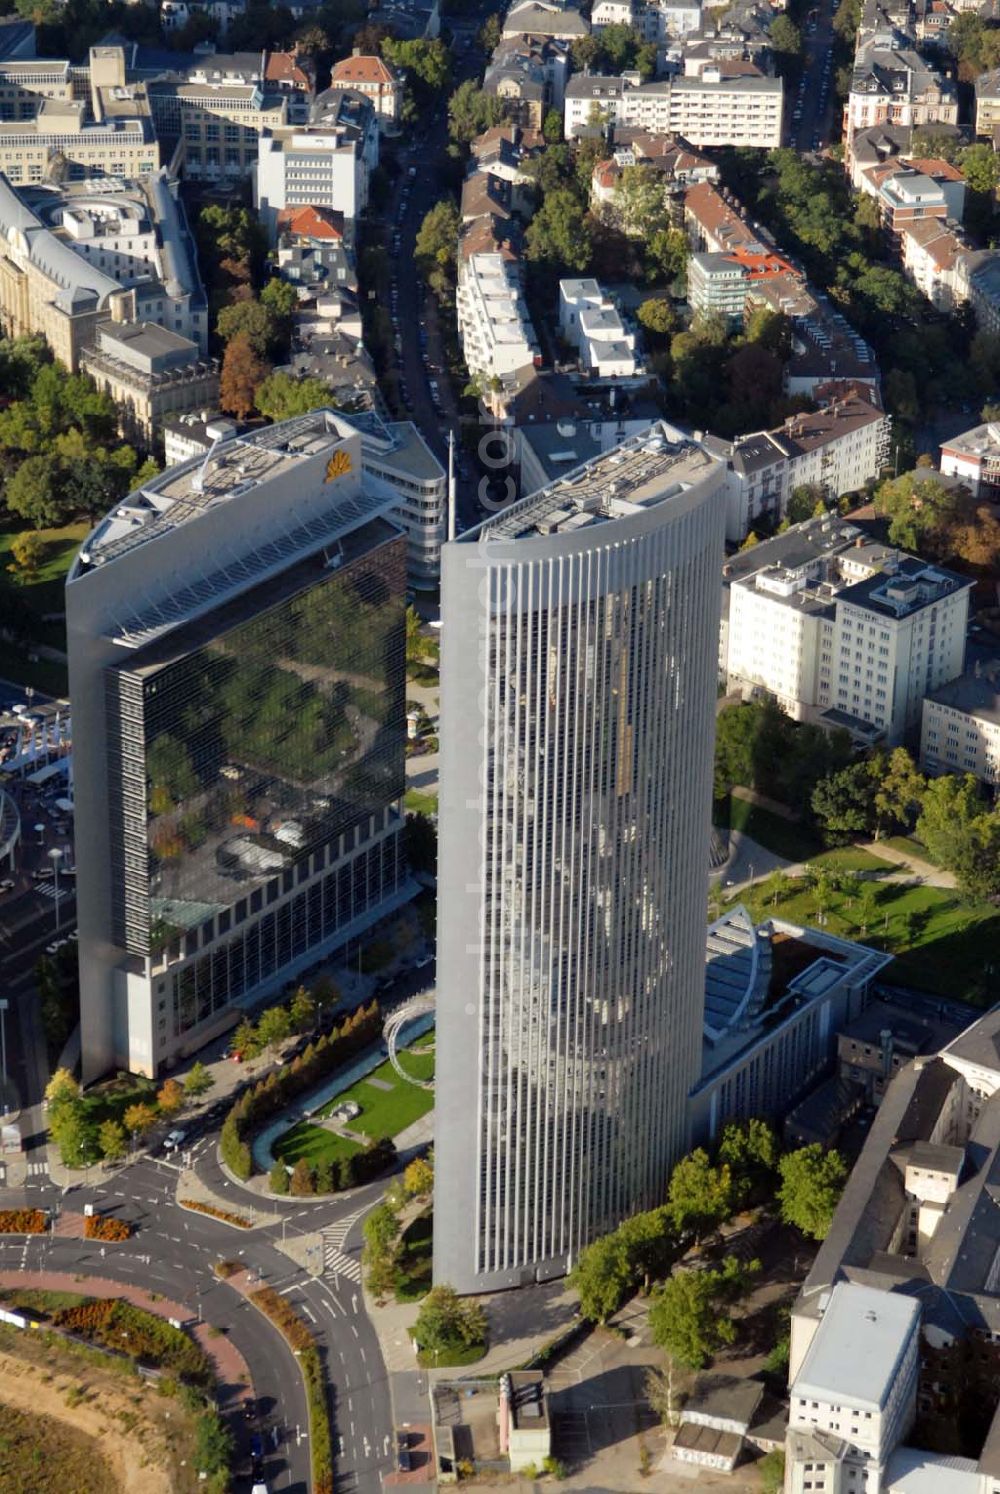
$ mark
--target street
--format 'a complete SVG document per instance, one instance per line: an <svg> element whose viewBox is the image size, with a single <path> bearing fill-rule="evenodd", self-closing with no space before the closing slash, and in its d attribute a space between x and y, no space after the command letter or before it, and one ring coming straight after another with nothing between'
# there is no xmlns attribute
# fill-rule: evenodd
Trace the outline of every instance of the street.
<svg viewBox="0 0 1000 1494"><path fill-rule="evenodd" d="M823 149L830 139L832 113L836 105L833 88L833 46L835 38L832 21L834 7L833 0L818 0L817 8L802 27L805 59L796 96L786 91L786 117L789 146L802 153Z"/></svg>

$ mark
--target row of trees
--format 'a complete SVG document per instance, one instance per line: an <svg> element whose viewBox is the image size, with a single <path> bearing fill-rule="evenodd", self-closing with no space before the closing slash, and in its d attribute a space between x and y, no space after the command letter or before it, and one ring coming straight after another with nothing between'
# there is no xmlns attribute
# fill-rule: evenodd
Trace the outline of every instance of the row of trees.
<svg viewBox="0 0 1000 1494"><path fill-rule="evenodd" d="M416 1158L408 1164L401 1177L394 1180L386 1192L385 1200L367 1215L363 1228L364 1237L363 1262L368 1287L377 1296L385 1296L394 1290L399 1276L402 1241L402 1211L411 1201L428 1199L432 1191L434 1175L432 1154L426 1158Z"/></svg>
<svg viewBox="0 0 1000 1494"><path fill-rule="evenodd" d="M397 1152L392 1138L372 1139L361 1149L339 1158L320 1158L314 1162L305 1156L297 1159L290 1174L285 1163L279 1160L274 1163L269 1174L269 1187L274 1194L304 1197L344 1190L370 1182L393 1164Z"/></svg>
<svg viewBox="0 0 1000 1494"><path fill-rule="evenodd" d="M684 1364L694 1334L700 1340L705 1358L710 1352L703 1319L745 1281L724 1262L718 1278L678 1286L690 1272L670 1272L688 1248L709 1235L741 1210L777 1199L780 1217L813 1239L825 1238L847 1172L839 1154L814 1145L783 1154L775 1133L767 1123L757 1119L725 1126L714 1156L699 1148L681 1160L672 1172L664 1205L625 1221L618 1229L583 1250L571 1275L584 1315L596 1322L605 1322L637 1287L649 1292L654 1281L665 1281L656 1291L654 1308L661 1303L659 1343Z"/></svg>
<svg viewBox="0 0 1000 1494"><path fill-rule="evenodd" d="M208 1070L199 1062L193 1065L185 1081L168 1078L158 1090L150 1081L147 1097L134 1100L118 1114L106 1114L100 1120L101 1108L84 1098L80 1085L68 1069L57 1069L48 1083L45 1094L50 1137L58 1145L64 1165L77 1168L102 1160L106 1163L120 1162L127 1155L131 1139L145 1137L159 1121L175 1118L186 1102L202 1095L214 1082Z"/></svg>

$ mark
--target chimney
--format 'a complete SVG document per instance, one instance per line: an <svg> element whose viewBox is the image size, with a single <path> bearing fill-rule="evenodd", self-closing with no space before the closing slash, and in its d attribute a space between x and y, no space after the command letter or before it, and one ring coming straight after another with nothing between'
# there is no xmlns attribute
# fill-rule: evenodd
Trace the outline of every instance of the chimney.
<svg viewBox="0 0 1000 1494"><path fill-rule="evenodd" d="M863 535L858 535L855 540L854 547L859 549L863 547L865 542Z"/></svg>

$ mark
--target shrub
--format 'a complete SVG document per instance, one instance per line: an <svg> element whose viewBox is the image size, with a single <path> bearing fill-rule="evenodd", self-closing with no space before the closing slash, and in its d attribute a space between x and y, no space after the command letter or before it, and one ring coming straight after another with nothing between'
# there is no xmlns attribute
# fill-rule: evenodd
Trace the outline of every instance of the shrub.
<svg viewBox="0 0 1000 1494"><path fill-rule="evenodd" d="M289 1191L289 1178L285 1163L276 1160L269 1173L269 1187L272 1192L279 1195L287 1195Z"/></svg>
<svg viewBox="0 0 1000 1494"><path fill-rule="evenodd" d="M212 1386L214 1379L211 1364L206 1354L188 1335L157 1316L122 1301L111 1299L89 1299L80 1305L59 1310L52 1316L55 1325L86 1340L126 1354L129 1358L161 1366L182 1380L205 1387Z"/></svg>
<svg viewBox="0 0 1000 1494"><path fill-rule="evenodd" d="M199 1201L180 1197L177 1201L180 1207L203 1214L242 1229L252 1229L252 1221L245 1216Z"/></svg>
<svg viewBox="0 0 1000 1494"><path fill-rule="evenodd" d="M244 1268L238 1262L230 1260L220 1260L215 1263L213 1268L216 1275L224 1280L228 1279Z"/></svg>
<svg viewBox="0 0 1000 1494"><path fill-rule="evenodd" d="M8 1210L0 1210L0 1233L42 1234L46 1230L47 1218L45 1211L38 1209L12 1209Z"/></svg>
<svg viewBox="0 0 1000 1494"><path fill-rule="evenodd" d="M132 1226L128 1221L113 1217L95 1215L85 1218L84 1231L85 1238L111 1242L121 1242L129 1239L132 1234Z"/></svg>
<svg viewBox="0 0 1000 1494"><path fill-rule="evenodd" d="M307 1158L303 1157L297 1160L294 1166L290 1182L290 1191L292 1195L298 1197L309 1196L315 1193L315 1182L312 1168Z"/></svg>

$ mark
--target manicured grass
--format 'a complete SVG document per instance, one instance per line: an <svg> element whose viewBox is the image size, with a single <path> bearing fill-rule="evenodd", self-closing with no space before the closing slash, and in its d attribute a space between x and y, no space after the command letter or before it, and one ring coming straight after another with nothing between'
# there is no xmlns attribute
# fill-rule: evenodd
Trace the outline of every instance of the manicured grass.
<svg viewBox="0 0 1000 1494"><path fill-rule="evenodd" d="M155 1108L157 1086L153 1081L126 1074L122 1079L109 1080L90 1089L83 1095L83 1105L87 1121L96 1126L108 1119L121 1121L126 1110L133 1104L142 1103L151 1105Z"/></svg>
<svg viewBox="0 0 1000 1494"><path fill-rule="evenodd" d="M329 1101L317 1114L323 1118L348 1101L354 1101L361 1106L361 1114L350 1123L349 1129L372 1140L393 1137L429 1111L434 1103L433 1092L405 1082L396 1073L387 1060L369 1075ZM292 1127L273 1146L274 1155L291 1164L303 1157L314 1163L324 1160L338 1160L361 1150L359 1144L305 1120ZM423 1035L401 1053L401 1061L406 1071L422 1081L434 1076L434 1054L424 1051L433 1041L433 1032ZM371 1082L372 1078L391 1085L391 1089L382 1089Z"/></svg>
<svg viewBox="0 0 1000 1494"><path fill-rule="evenodd" d="M438 795L414 789L407 789L404 795L404 806L409 812L422 814L432 817L438 814Z"/></svg>
<svg viewBox="0 0 1000 1494"><path fill-rule="evenodd" d="M6 1308L13 1310L25 1310L48 1315L53 1314L61 1309L80 1305L86 1299L82 1294L26 1288L13 1288L0 1291L0 1300Z"/></svg>
<svg viewBox="0 0 1000 1494"><path fill-rule="evenodd" d="M817 838L797 822L791 821L741 799L732 797L728 800L714 805L713 816L716 825L743 832L765 848L793 862L804 861L823 850Z"/></svg>
<svg viewBox="0 0 1000 1494"><path fill-rule="evenodd" d="M847 894L834 890L826 906L826 932L891 951L897 957L884 976L889 981L982 1005L990 1004L993 979L985 968L995 962L1000 940L1000 910L988 904L970 904L953 890L882 880L863 884L874 893L874 919L863 934L857 897L850 906ZM816 891L793 880L790 893L774 901L775 879L770 877L741 897L757 920L773 914L793 922L815 925L819 908Z"/></svg>
<svg viewBox="0 0 1000 1494"><path fill-rule="evenodd" d="M432 1284L432 1245L433 1225L432 1214L429 1210L413 1220L404 1233L401 1242L399 1260L399 1271L395 1291L396 1299L401 1302L412 1302L420 1299L428 1292Z"/></svg>
<svg viewBox="0 0 1000 1494"><path fill-rule="evenodd" d="M924 845L913 837L901 836L887 837L884 843L905 854L933 865L937 864Z"/></svg>
<svg viewBox="0 0 1000 1494"><path fill-rule="evenodd" d="M461 1367L475 1363L485 1355L487 1348L486 1343L477 1343L470 1345L458 1344L448 1345L436 1353L431 1350L418 1350L417 1361L421 1368Z"/></svg>
<svg viewBox="0 0 1000 1494"><path fill-rule="evenodd" d="M830 871L843 872L872 872L885 873L893 869L885 860L857 847L847 846L828 850L812 858L810 864L815 867L823 867Z"/></svg>
<svg viewBox="0 0 1000 1494"><path fill-rule="evenodd" d="M11 561L11 546L15 538L22 530L0 530L0 586L10 589L36 617L41 618L44 614L64 611L64 586L65 578L76 552L92 526L86 521L65 526L37 531L47 547L38 570L32 579L23 583L16 581L7 568Z"/></svg>

